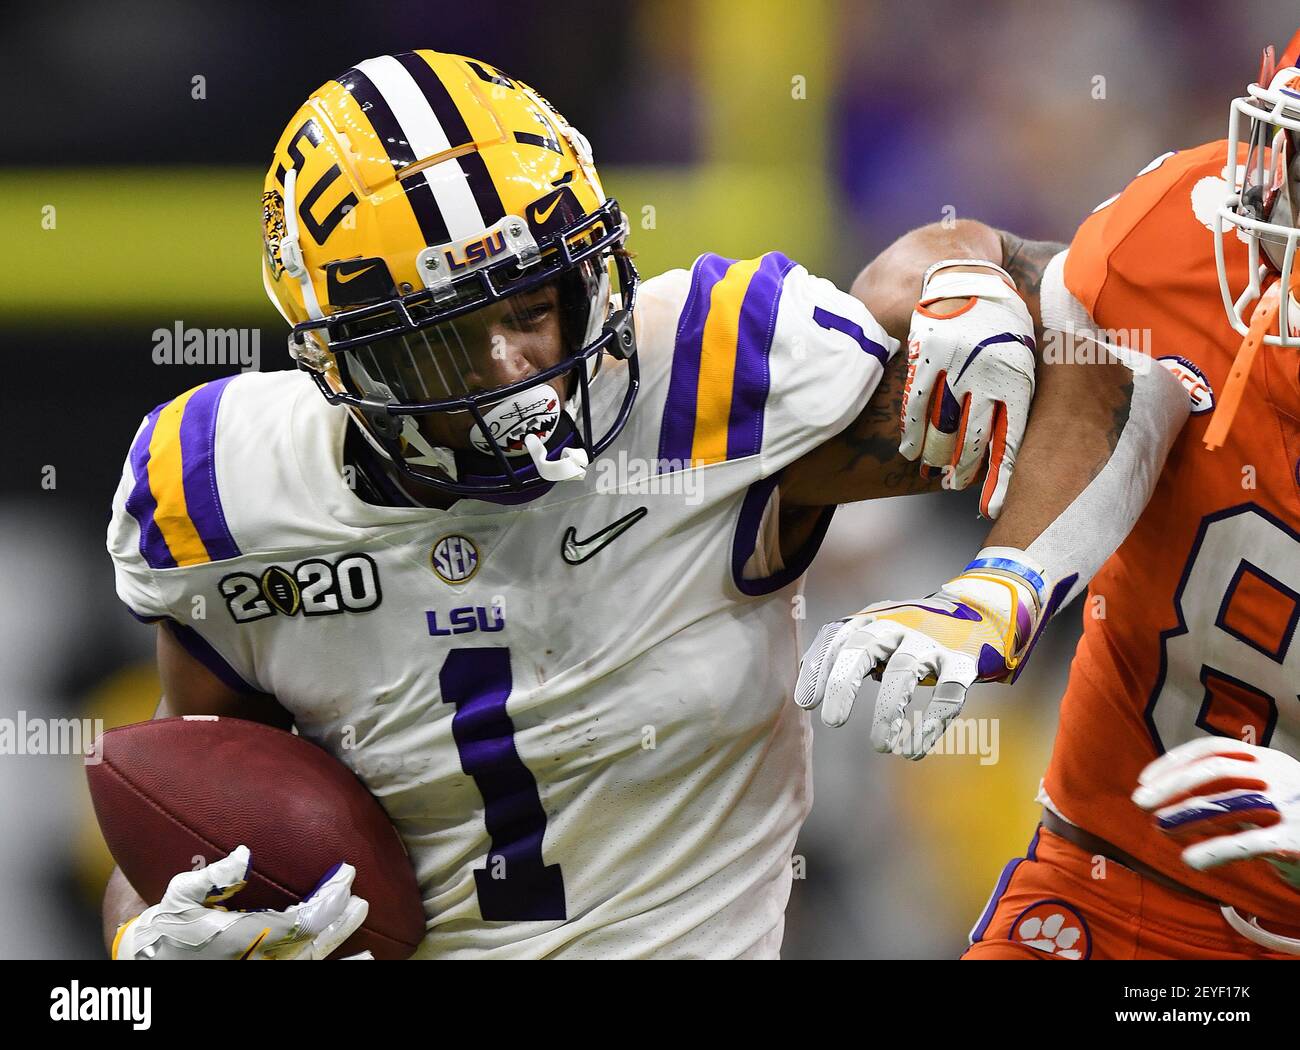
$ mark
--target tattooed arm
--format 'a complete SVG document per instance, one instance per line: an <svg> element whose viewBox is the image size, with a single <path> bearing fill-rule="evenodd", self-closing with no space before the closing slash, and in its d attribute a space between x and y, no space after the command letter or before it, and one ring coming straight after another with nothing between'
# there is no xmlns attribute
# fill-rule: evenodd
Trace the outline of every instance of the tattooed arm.
<svg viewBox="0 0 1300 1050"><path fill-rule="evenodd" d="M1136 404L1142 409L1142 426L1133 430L1152 436L1150 416L1160 418L1159 431L1177 409L1178 396L1157 376L1138 377L1129 367L1089 347L1090 352L1052 354L1052 362L1038 362L1036 397L1003 510L988 538L988 545L1026 549L1050 527L1111 462ZM812 510L829 505L936 490L938 478L925 479L898 451L898 422L906 360L897 353L864 411L847 430L788 467L781 484L783 550L794 550L813 518ZM852 289L891 335L906 337L923 270L937 257L991 258L1009 271L1029 305L1039 337L1038 344L1062 348L1084 337L1054 332L1044 339L1040 298L1046 265L1064 246L1049 242L1029 241L967 220L951 230L927 226L899 240L862 272ZM1160 430L1149 452L1152 462L1140 461L1139 511L1163 459L1164 433ZM940 241L941 233L957 240Z"/></svg>
<svg viewBox="0 0 1300 1050"><path fill-rule="evenodd" d="M899 352L888 363L880 383L863 412L844 432L788 467L781 482L783 540L795 521L817 520L806 509L883 497L939 490L940 476L923 477L918 467L899 453L899 423L907 366L907 355ZM938 223L919 228L898 239L864 268L850 289L891 336L905 344L925 271L936 259L963 258L1003 261L1005 249L999 233L981 222L962 220L947 226ZM1025 274L1025 281L1035 280L1034 275Z"/></svg>
<svg viewBox="0 0 1300 1050"><path fill-rule="evenodd" d="M896 353L886 366L881 380L866 407L847 429L804 456L785 470L781 481L782 505L812 507L939 490L939 475L923 478L915 465L899 453L898 419L907 362L905 353Z"/></svg>
<svg viewBox="0 0 1300 1050"><path fill-rule="evenodd" d="M1129 420L1135 394L1135 375L1127 366L1113 360L1103 363L1078 363L1068 360L1039 365L1037 390L1024 441L1004 507L987 540L987 545L1026 548L1054 522L1110 461ZM915 465L899 454L897 420L905 359L900 353L892 360L868 406L848 429L789 467L781 482L783 551L796 550L815 517L815 509L828 505L938 490L939 477L922 478ZM1074 360L1095 362L1103 356L1094 351Z"/></svg>
<svg viewBox="0 0 1300 1050"><path fill-rule="evenodd" d="M890 360L880 384L865 409L849 428L788 468L780 485L784 507L815 507L939 490L940 477L922 478L916 465L899 454L899 420L907 362L902 352ZM892 337L905 342L926 268L941 258L990 259L1007 269L1028 304L1039 336L1038 347L1044 345L1039 300L1043 272L1049 260L1065 247L1054 242L1029 241L971 220L961 220L949 226L937 224L919 228L896 241L861 271L851 289ZM1074 409L1070 384L1054 380L1046 384L1054 393L1045 400L1040 388L1028 432L1039 431L1044 441L1050 437L1050 428ZM1096 397L1111 412L1116 392L1100 389ZM1073 382L1085 383L1100 378L1083 371L1072 375ZM1123 380L1118 372L1108 374L1112 385ZM1039 415L1050 417L1036 427L1034 420ZM1045 382L1044 370L1040 362L1039 383ZM1028 433L1022 458L1030 451ZM1039 409L1056 401L1056 410ZM800 516L790 508L788 517Z"/></svg>

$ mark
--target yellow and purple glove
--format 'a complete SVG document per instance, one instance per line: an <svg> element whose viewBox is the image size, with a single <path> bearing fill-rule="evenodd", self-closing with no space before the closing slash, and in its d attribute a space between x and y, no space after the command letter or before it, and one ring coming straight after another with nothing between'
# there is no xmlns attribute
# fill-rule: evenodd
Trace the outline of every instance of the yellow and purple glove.
<svg viewBox="0 0 1300 1050"><path fill-rule="evenodd" d="M924 757L962 709L969 686L977 681L1010 681L1018 674L1041 628L1048 585L1041 568L1030 564L1026 553L1012 548L986 548L956 577L933 594L919 601L875 603L854 616L824 625L802 659L794 699L805 710L822 705L822 720L829 726L842 726L848 719L865 677L875 675L881 681L870 732L873 749L915 759ZM918 731L907 723L908 707L918 684L935 686Z"/></svg>

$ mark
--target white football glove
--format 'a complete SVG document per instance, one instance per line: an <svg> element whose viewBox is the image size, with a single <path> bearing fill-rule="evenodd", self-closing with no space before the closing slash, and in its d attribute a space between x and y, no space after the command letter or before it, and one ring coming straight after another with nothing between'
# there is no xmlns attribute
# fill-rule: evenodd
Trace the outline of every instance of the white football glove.
<svg viewBox="0 0 1300 1050"><path fill-rule="evenodd" d="M1182 861L1199 872L1237 861L1265 859L1288 883L1300 890L1300 762L1279 751L1223 737L1208 736L1178 746L1144 767L1132 797L1136 804L1153 813L1158 829L1178 841L1210 836L1183 849Z"/></svg>
<svg viewBox="0 0 1300 1050"><path fill-rule="evenodd" d="M281 910L237 911L217 906L244 888L251 859L249 850L241 845L227 856L203 869L179 873L171 880L162 901L120 927L111 955L115 960L274 959L323 960L361 926L368 912L368 903L350 892L356 869L345 863L334 868L307 899Z"/></svg>
<svg viewBox="0 0 1300 1050"><path fill-rule="evenodd" d="M943 488L964 489L974 480L987 456L988 466L981 498L981 514L995 519L1000 512L1026 425L1035 385L1034 328L1032 318L1009 275L995 264L981 260L943 260L928 268L909 331L907 379L902 399L900 453L909 460L921 459L923 473L928 468L943 469ZM955 312L933 313L928 306L946 298L966 300ZM976 265L989 268L984 272L957 271L956 265Z"/></svg>
<svg viewBox="0 0 1300 1050"><path fill-rule="evenodd" d="M984 549L962 574L922 601L875 603L854 616L825 625L802 658L795 693L795 703L806 710L822 705L823 723L837 728L847 721L864 678L875 673L881 679L870 735L874 749L918 760L926 755L963 707L967 690L973 682L1010 680L1018 673L1039 631L1047 584L1040 569L1029 568L1024 551L998 547ZM906 721L907 711L917 684L936 686L918 731Z"/></svg>

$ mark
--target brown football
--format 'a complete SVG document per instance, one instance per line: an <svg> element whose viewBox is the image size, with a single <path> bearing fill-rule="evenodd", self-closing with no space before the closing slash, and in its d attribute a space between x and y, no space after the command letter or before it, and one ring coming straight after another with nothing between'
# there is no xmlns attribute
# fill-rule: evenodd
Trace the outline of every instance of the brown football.
<svg viewBox="0 0 1300 1050"><path fill-rule="evenodd" d="M87 762L89 787L98 821L112 856L136 891L149 903L158 902L174 874L218 859L243 843L252 852L248 884L225 906L243 908L282 908L309 895L330 867L345 861L357 869L353 892L370 902L365 924L335 953L336 958L369 949L377 959L409 958L426 932L420 892L405 848L382 807L351 770L325 751L294 734L250 721L205 716L162 719L111 729L101 736Z"/></svg>

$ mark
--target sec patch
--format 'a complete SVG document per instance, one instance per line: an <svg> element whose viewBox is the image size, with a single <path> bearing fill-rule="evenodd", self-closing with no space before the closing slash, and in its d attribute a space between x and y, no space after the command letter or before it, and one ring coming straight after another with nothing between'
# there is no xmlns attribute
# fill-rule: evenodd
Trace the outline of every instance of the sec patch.
<svg viewBox="0 0 1300 1050"><path fill-rule="evenodd" d="M432 549L430 556L430 563L436 574L444 581L450 584L464 583L475 575L479 567L480 557L478 549L472 539L460 534L451 534L438 540Z"/></svg>
<svg viewBox="0 0 1300 1050"><path fill-rule="evenodd" d="M1060 900L1047 899L1036 902L1024 909L1012 924L1011 940L1031 947L1057 958L1073 960L1088 959L1091 951L1091 939L1087 924L1080 913L1071 906Z"/></svg>

